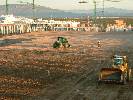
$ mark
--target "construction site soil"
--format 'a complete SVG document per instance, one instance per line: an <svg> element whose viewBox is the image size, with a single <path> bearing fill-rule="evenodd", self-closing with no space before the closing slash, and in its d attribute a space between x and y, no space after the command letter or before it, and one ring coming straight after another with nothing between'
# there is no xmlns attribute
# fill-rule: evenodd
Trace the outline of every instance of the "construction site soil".
<svg viewBox="0 0 133 100"><path fill-rule="evenodd" d="M99 72L102 67L111 67L111 58L112 54L125 55L129 58L128 63L129 67L133 68L133 32L120 32L100 33L78 32L33 32L35 33L30 33L8 36L2 36L0 39L0 100L133 100L133 78L126 85L114 84L105 84L97 85L98 78ZM55 41L56 41L58 36L63 36L67 38L72 47L68 48L53 49L52 46ZM97 42L100 41L101 45L99 48Z"/></svg>

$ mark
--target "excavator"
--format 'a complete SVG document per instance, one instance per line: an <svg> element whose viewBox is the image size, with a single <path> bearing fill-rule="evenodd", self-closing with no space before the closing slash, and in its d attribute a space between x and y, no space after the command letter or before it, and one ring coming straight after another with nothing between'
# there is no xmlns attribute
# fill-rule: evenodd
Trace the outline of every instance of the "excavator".
<svg viewBox="0 0 133 100"><path fill-rule="evenodd" d="M98 83L103 83L101 82L108 83L116 83L125 84L130 80L131 76L131 70L128 66L127 56L123 56L115 55L112 57L112 67L106 68L102 68L100 71Z"/></svg>
<svg viewBox="0 0 133 100"><path fill-rule="evenodd" d="M57 41L54 42L53 47L54 48L63 48L61 47L66 48L72 47L71 46L68 41L67 38L63 37L59 37L58 36Z"/></svg>

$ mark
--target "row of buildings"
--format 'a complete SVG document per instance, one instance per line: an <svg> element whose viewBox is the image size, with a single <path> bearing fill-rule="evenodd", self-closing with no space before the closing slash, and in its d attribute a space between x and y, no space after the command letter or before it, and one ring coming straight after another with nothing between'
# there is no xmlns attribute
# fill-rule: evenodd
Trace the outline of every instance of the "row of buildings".
<svg viewBox="0 0 133 100"><path fill-rule="evenodd" d="M35 20L23 17L16 17L12 15L4 15L0 16L0 34L3 35L7 34L11 34L18 33L16 34L23 33L38 31L86 31L86 29L85 25L81 25L81 23L80 22L71 20L72 21L61 21L57 20L59 21L51 20L53 19L47 20L39 19Z"/></svg>
<svg viewBox="0 0 133 100"><path fill-rule="evenodd" d="M4 15L0 16L0 35L11 34L17 33L16 34L31 32L38 31L89 31L89 32L93 31L98 32L103 30L100 29L102 28L95 25L90 25L90 23L87 19L87 21L77 21L71 20L65 21L55 20L51 20L53 19L47 20L39 19L35 20L23 17L18 17L11 15ZM128 30L132 30L132 26L131 25L127 27L126 25L127 24L122 21L117 20L115 25L112 25L108 24L106 28L106 32L113 31L118 31L123 30L124 32L126 28L126 32Z"/></svg>
<svg viewBox="0 0 133 100"><path fill-rule="evenodd" d="M116 31L114 32L123 31L132 31L133 29L131 24L127 25L124 21L125 20L115 20L115 24L107 24L106 31L107 32L113 32Z"/></svg>

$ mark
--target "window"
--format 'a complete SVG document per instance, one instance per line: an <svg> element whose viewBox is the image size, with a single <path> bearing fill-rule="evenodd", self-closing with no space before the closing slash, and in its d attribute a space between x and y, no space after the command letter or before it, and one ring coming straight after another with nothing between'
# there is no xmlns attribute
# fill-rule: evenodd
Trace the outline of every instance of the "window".
<svg viewBox="0 0 133 100"><path fill-rule="evenodd" d="M119 65L123 64L123 59L121 58L115 58L114 61L114 65Z"/></svg>

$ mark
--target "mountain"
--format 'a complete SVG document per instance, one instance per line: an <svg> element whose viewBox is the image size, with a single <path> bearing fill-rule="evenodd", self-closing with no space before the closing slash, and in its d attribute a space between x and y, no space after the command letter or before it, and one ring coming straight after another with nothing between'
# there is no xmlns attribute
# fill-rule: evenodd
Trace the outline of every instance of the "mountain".
<svg viewBox="0 0 133 100"><path fill-rule="evenodd" d="M47 17L77 17L86 16L90 15L88 16L93 16L93 10L68 10L62 11L64 10L53 9L48 7L40 6L36 6L35 9L36 7L35 12L35 16L38 17L44 17L42 18ZM33 14L32 13L33 9L32 11L32 5L28 4L10 4L9 7L9 14L13 14L17 16L33 17L32 16ZM105 16L133 16L133 10L129 10L114 8L106 8L105 11ZM5 14L5 7L4 5L0 5L0 15ZM97 8L97 15L101 16L102 15L101 11L103 10L99 8L98 10Z"/></svg>
<svg viewBox="0 0 133 100"><path fill-rule="evenodd" d="M62 10L54 9L52 9L48 7L40 6L36 6L35 9L35 16L38 17L79 17L83 15L81 14L77 14L70 12L66 12ZM32 5L22 4L10 4L9 7L9 14L13 14L17 16L19 16L32 17L33 13L32 14L33 9L32 11ZM0 5L0 15L5 14L5 5Z"/></svg>
<svg viewBox="0 0 133 100"><path fill-rule="evenodd" d="M129 10L117 8L111 7L109 8L105 8L104 13L105 16L133 16L133 10ZM91 15L93 15L94 10L92 9L90 10L67 10L68 12L77 13ZM97 12L96 10L98 16L102 16L102 8L97 8Z"/></svg>

